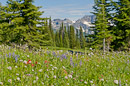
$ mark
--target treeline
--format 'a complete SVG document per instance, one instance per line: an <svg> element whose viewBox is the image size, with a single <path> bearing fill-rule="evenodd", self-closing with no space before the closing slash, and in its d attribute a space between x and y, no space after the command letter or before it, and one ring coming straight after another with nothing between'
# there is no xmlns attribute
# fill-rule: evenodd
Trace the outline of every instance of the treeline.
<svg viewBox="0 0 130 86"><path fill-rule="evenodd" d="M91 39L91 43L89 43L90 46L94 48L101 49L103 49L105 53L106 49L107 50L109 51L110 49L119 50L126 50L130 49L130 0L119 0L115 1L111 0L95 0L95 5L93 6L94 12L92 12L95 16L96 14L96 20L94 24L93 31L96 33L87 37Z"/></svg>
<svg viewBox="0 0 130 86"><path fill-rule="evenodd" d="M75 49L82 49L80 48L84 49L85 47L85 37L83 36L83 32L81 26L79 31L78 28L76 31L73 25L72 27L72 25L67 27L63 25L65 24L62 23L60 29L56 31L55 36L55 45L58 47L70 48Z"/></svg>

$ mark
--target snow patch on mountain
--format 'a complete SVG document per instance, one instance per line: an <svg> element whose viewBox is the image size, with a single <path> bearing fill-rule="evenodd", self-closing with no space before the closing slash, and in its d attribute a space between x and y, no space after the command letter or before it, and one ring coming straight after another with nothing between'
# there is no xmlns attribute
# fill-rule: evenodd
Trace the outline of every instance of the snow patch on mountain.
<svg viewBox="0 0 130 86"><path fill-rule="evenodd" d="M82 23L90 27L93 26L90 22L85 21Z"/></svg>

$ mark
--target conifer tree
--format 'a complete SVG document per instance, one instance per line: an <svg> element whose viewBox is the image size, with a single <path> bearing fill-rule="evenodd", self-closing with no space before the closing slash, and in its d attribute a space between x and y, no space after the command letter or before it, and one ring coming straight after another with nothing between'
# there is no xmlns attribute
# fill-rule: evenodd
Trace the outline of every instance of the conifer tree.
<svg viewBox="0 0 130 86"><path fill-rule="evenodd" d="M94 33L95 36L93 44L94 48L98 48L99 49L103 48L104 53L106 49L105 50L106 46L106 42L105 44L107 37L108 39L111 35L109 30L108 29L109 25L108 18L109 9L108 11L109 4L107 2L110 0L95 0L95 5L93 7L95 12L92 13L95 15L96 15L96 20L94 24L95 25L94 29L95 27L95 35Z"/></svg>
<svg viewBox="0 0 130 86"><path fill-rule="evenodd" d="M60 47L60 42L59 35L59 31L56 31L55 40L57 48L58 47Z"/></svg>
<svg viewBox="0 0 130 86"><path fill-rule="evenodd" d="M4 28L5 32L4 30L3 36L4 34L4 37L7 32L9 37L10 36L9 40L8 38L9 43L12 43L13 42L17 44L28 44L28 45L30 48L34 46L37 47L43 46L44 45L48 45L50 43L50 39L45 39L48 35L48 33L45 33L45 29L44 25L46 18L41 18L40 16L44 13L39 11L38 10L42 7L37 7L31 3L33 3L33 0L8 0L7 2L6 11L7 15L6 16L6 21L8 22L8 26L7 28L9 29ZM4 39L4 41L7 41L7 39Z"/></svg>
<svg viewBox="0 0 130 86"><path fill-rule="evenodd" d="M114 15L114 16L113 20L114 18L114 23L116 26L116 28L112 31L116 34L113 34L117 37L116 38L113 43L114 47L115 50L120 49L118 50L126 49L130 48L130 0L118 0L118 2L112 2L115 8L116 12Z"/></svg>
<svg viewBox="0 0 130 86"><path fill-rule="evenodd" d="M70 48L74 49L76 46L76 40L74 28L71 24L70 29Z"/></svg>
<svg viewBox="0 0 130 86"><path fill-rule="evenodd" d="M81 48L85 48L85 37L83 35L83 31L81 26L80 28L80 44Z"/></svg>
<svg viewBox="0 0 130 86"><path fill-rule="evenodd" d="M51 18L50 16L49 22L49 26L51 35L52 41L52 46L56 46L55 43L55 36L54 32L52 28L52 23Z"/></svg>
<svg viewBox="0 0 130 86"><path fill-rule="evenodd" d="M69 41L68 34L66 30L66 27L64 27L64 36L63 41L63 45L65 48L69 48Z"/></svg>
<svg viewBox="0 0 130 86"><path fill-rule="evenodd" d="M80 40L79 33L78 29L76 29L76 48L79 49L81 48L80 44Z"/></svg>

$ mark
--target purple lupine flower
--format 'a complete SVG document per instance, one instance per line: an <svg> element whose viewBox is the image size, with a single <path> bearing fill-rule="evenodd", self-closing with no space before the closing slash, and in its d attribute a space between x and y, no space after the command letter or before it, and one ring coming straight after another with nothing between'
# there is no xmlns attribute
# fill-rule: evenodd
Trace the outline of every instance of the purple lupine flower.
<svg viewBox="0 0 130 86"><path fill-rule="evenodd" d="M56 54L57 53L53 52L53 56L56 56Z"/></svg>
<svg viewBox="0 0 130 86"><path fill-rule="evenodd" d="M11 58L11 53L9 53L9 58Z"/></svg>
<svg viewBox="0 0 130 86"><path fill-rule="evenodd" d="M80 67L82 65L82 61L80 59Z"/></svg>
<svg viewBox="0 0 130 86"><path fill-rule="evenodd" d="M74 65L72 57L70 59L70 65L74 67Z"/></svg>
<svg viewBox="0 0 130 86"><path fill-rule="evenodd" d="M129 60L127 60L127 64L129 64Z"/></svg>
<svg viewBox="0 0 130 86"><path fill-rule="evenodd" d="M15 57L15 54L14 51L12 56Z"/></svg>
<svg viewBox="0 0 130 86"><path fill-rule="evenodd" d="M15 61L17 64L18 59L17 55L15 55Z"/></svg>
<svg viewBox="0 0 130 86"><path fill-rule="evenodd" d="M6 57L8 57L8 54L6 54Z"/></svg>

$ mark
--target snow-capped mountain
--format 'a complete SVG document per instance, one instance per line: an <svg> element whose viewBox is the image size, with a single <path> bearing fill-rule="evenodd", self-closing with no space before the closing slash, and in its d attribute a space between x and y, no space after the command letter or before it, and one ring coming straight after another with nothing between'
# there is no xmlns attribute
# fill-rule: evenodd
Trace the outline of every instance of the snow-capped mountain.
<svg viewBox="0 0 130 86"><path fill-rule="evenodd" d="M68 26L72 25L76 28L74 29L80 29L80 25L82 27L83 31L89 34L90 34L94 33L92 32L90 27L94 26L92 23L94 22L96 17L93 15L87 15L82 18L77 20L78 21L74 21L67 19L61 20L63 19L55 19L52 21L52 25L53 29L59 29L63 21L64 25L64 26Z"/></svg>

